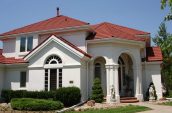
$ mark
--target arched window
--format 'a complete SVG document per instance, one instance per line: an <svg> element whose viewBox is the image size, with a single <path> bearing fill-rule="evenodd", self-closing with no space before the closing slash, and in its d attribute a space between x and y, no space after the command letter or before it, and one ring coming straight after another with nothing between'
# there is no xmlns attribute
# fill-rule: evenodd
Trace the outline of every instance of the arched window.
<svg viewBox="0 0 172 113"><path fill-rule="evenodd" d="M100 63L96 63L95 66L95 78L101 78L101 64Z"/></svg>
<svg viewBox="0 0 172 113"><path fill-rule="evenodd" d="M61 58L55 55L53 55L49 57L48 58L45 63L46 64L58 64L62 63L62 62Z"/></svg>
<svg viewBox="0 0 172 113"><path fill-rule="evenodd" d="M120 57L119 56L118 64L120 64L125 65L125 64L122 58Z"/></svg>

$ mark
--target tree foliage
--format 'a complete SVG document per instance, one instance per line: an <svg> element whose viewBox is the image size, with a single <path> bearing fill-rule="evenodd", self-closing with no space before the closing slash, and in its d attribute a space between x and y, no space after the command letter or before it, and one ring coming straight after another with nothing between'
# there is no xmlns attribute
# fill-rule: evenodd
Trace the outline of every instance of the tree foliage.
<svg viewBox="0 0 172 113"><path fill-rule="evenodd" d="M160 25L158 33L153 40L154 43L161 48L163 56L162 72L162 79L163 79L165 83L168 88L172 89L172 34L168 33L167 30L165 23L161 23L161 25Z"/></svg>
<svg viewBox="0 0 172 113"><path fill-rule="evenodd" d="M172 20L172 0L161 0L161 9L164 9L168 6L170 10L169 14L167 14L167 17L166 15L165 20Z"/></svg>

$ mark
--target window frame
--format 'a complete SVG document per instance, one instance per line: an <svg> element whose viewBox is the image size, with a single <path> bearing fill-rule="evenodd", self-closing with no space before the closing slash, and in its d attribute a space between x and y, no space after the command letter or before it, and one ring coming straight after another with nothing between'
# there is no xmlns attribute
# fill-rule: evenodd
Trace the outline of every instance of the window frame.
<svg viewBox="0 0 172 113"><path fill-rule="evenodd" d="M28 52L32 50L33 49L33 38L35 38L31 35L27 35L29 36L21 36L20 39L20 50L18 50L22 53L23 52ZM29 39L31 39L32 41L32 45L30 49L30 47L28 43L29 43ZM21 51L21 45L23 45L24 45L24 51ZM24 44L22 44L22 41L21 41L24 37L25 39L25 40Z"/></svg>

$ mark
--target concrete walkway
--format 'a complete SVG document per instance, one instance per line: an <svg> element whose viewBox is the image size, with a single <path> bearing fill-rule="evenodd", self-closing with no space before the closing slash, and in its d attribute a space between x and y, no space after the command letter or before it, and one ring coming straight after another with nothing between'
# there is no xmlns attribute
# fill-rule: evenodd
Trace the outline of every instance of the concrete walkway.
<svg viewBox="0 0 172 113"><path fill-rule="evenodd" d="M138 112L141 113L172 113L172 106L171 106L157 105L152 103L144 102L141 102L137 103L132 103L132 105L138 105L148 107L152 109L152 110L145 111L143 112Z"/></svg>

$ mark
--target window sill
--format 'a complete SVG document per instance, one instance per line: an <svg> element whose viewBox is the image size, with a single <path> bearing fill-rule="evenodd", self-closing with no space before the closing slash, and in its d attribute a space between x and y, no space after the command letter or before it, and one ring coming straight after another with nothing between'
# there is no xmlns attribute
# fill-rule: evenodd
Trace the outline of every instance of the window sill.
<svg viewBox="0 0 172 113"><path fill-rule="evenodd" d="M25 87L20 87L19 90L27 90L27 88Z"/></svg>
<svg viewBox="0 0 172 113"><path fill-rule="evenodd" d="M30 52L20 52L19 55L21 57L26 55Z"/></svg>

